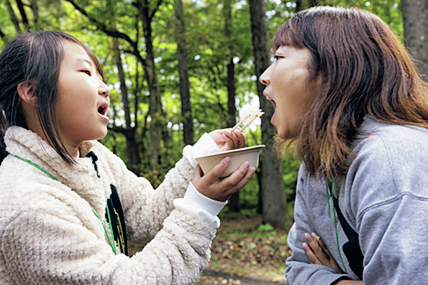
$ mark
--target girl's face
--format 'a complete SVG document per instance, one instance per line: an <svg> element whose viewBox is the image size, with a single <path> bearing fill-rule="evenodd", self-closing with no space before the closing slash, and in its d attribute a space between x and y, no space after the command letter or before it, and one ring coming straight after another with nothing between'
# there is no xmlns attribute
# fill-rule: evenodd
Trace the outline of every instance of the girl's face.
<svg viewBox="0 0 428 285"><path fill-rule="evenodd" d="M271 123L277 128L278 134L282 139L290 139L295 138L303 117L311 103L321 83L321 77L317 76L309 82L309 76L308 63L311 59L311 54L307 48L299 49L288 46L280 46L275 53L275 62L260 76L260 80L266 87L263 93L268 100L272 102L275 108L275 112L271 119Z"/></svg>
<svg viewBox="0 0 428 285"><path fill-rule="evenodd" d="M75 148L83 141L101 139L107 134L107 126L109 119L106 115L109 104L109 97L110 91L99 74L94 63L82 47L72 42L64 40L64 58L60 68L58 83L58 96L56 106L56 114L59 131L64 144L68 148Z"/></svg>

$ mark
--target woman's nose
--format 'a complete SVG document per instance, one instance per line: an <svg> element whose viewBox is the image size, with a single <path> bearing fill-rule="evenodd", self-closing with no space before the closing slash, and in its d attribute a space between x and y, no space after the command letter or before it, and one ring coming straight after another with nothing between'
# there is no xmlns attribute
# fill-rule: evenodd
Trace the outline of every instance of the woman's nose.
<svg viewBox="0 0 428 285"><path fill-rule="evenodd" d="M102 82L99 87L99 95L104 95L105 97L109 97L110 93L110 90L107 85L103 82Z"/></svg>
<svg viewBox="0 0 428 285"><path fill-rule="evenodd" d="M270 68L267 68L260 77L259 79L262 84L266 85L270 84L270 81L269 72L268 72Z"/></svg>

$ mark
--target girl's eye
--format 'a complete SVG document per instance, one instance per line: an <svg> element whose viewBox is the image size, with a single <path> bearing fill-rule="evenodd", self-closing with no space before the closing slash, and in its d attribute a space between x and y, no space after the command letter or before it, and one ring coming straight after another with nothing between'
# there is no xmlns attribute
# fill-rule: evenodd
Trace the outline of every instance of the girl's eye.
<svg viewBox="0 0 428 285"><path fill-rule="evenodd" d="M278 56L274 56L276 62L277 61L282 57Z"/></svg>
<svg viewBox="0 0 428 285"><path fill-rule="evenodd" d="M82 70L81 72L85 73L90 76L91 76L91 72L87 70Z"/></svg>

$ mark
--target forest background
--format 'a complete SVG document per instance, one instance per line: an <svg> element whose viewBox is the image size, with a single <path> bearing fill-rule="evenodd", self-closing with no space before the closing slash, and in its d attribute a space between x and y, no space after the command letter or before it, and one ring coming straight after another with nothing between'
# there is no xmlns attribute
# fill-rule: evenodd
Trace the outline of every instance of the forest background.
<svg viewBox="0 0 428 285"><path fill-rule="evenodd" d="M222 128L234 126L237 122L239 111L244 104L250 104L265 111L265 115L245 130L249 146L265 144L256 174L247 186L231 198L227 206L220 214L222 218L258 217L256 228L268 235L276 230L286 231L292 225L295 188L300 160L292 155L292 148L280 158L273 149L272 139L276 130L269 122L274 111L272 105L264 99L258 77L272 62L271 40L277 28L292 15L301 10L318 5L361 7L380 16L402 40L415 59L422 74L428 74L428 0L183 0L0 0L0 49L21 32L40 30L59 30L68 32L87 44L98 57L104 69L105 79L111 90L109 134L101 142L125 161L129 169L138 175L146 177L155 187L161 183L166 173L181 158L183 146L196 142L203 133Z"/></svg>

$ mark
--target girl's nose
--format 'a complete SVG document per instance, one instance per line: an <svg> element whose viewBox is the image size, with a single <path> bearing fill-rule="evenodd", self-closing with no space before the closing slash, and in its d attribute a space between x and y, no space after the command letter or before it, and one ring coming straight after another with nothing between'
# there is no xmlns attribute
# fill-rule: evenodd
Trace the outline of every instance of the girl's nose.
<svg viewBox="0 0 428 285"><path fill-rule="evenodd" d="M110 90L107 85L103 82L102 82L99 87L99 95L102 95L106 97L109 97L110 93Z"/></svg>

